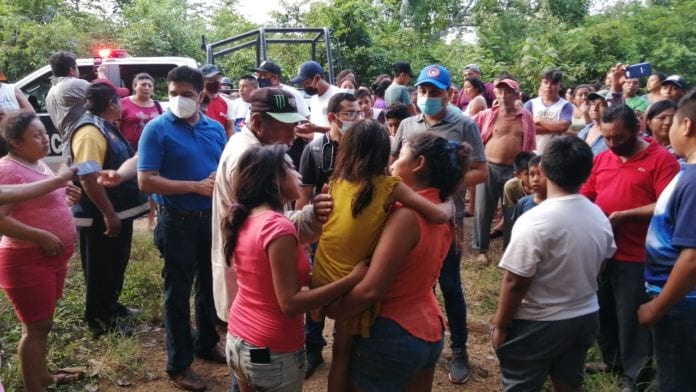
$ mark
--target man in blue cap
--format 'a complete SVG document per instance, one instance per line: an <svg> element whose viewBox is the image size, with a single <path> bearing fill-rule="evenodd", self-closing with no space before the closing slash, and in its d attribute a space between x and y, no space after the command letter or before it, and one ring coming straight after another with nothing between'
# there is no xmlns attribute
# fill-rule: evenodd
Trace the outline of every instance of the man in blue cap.
<svg viewBox="0 0 696 392"><path fill-rule="evenodd" d="M327 115L327 109L329 101L333 95L344 90L328 83L323 77L323 69L321 65L315 61L307 61L300 65L297 76L291 80L291 83L299 85L303 88L305 93L310 96L310 111L309 122L301 125L297 127L298 136L304 137L310 140L321 135L315 135L325 133L330 129L330 125Z"/></svg>
<svg viewBox="0 0 696 392"><path fill-rule="evenodd" d="M422 113L402 120L392 144L391 153L394 159L399 153L404 141L416 134L429 131L456 143L466 142L473 148L472 163L462 182L459 192L454 196L456 208L456 221L459 228L463 226L464 209L463 192L465 188L487 181L488 169L480 133L475 123L455 108L449 106L449 91L451 87L451 79L449 71L440 65L434 64L421 69L417 82L417 106ZM469 378L468 355L466 349L468 334L466 324L466 307L461 284L460 270L461 254L460 244L462 236L454 240L440 273L439 282L443 294L451 337L452 359L450 365L449 378L452 383L465 383Z"/></svg>
<svg viewBox="0 0 696 392"><path fill-rule="evenodd" d="M228 113L229 109L227 101L220 95L222 74L218 67L212 64L206 64L200 68L200 72L203 74L204 80L204 88L205 92L210 98L210 102L205 113L209 117L219 122L224 128L228 138L232 135L234 130L233 121L228 119Z"/></svg>

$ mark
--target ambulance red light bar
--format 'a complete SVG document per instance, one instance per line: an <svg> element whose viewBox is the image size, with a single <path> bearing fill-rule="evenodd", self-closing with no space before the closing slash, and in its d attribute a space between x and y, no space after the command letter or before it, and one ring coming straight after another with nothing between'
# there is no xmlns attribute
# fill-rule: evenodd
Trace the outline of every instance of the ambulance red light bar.
<svg viewBox="0 0 696 392"><path fill-rule="evenodd" d="M120 49L101 48L103 49L99 49L98 53L99 57L104 58L122 58L131 57L129 53L126 50Z"/></svg>

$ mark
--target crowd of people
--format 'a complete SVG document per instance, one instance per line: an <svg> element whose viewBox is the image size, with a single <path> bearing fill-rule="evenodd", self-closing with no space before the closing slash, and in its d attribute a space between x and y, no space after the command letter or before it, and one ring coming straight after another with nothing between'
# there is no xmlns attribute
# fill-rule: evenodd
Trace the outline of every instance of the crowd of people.
<svg viewBox="0 0 696 392"><path fill-rule="evenodd" d="M0 78L0 131L4 156L0 161L0 284L23 326L18 351L26 391L80 380L85 374L66 370L50 373L46 362L47 340L76 238L86 281L84 319L95 338L111 333L134 334L128 319L140 312L119 301L130 254L134 220L150 212L154 243L163 260L164 308L168 376L179 389L206 391L205 375L196 374L191 367L195 357L229 366L231 391L297 391L323 362L325 317L334 321L331 368L325 385L328 391L431 391L436 365L445 347L445 330L449 330L449 380L457 385L469 381L467 313L460 272L464 247L471 246L482 266L489 265L491 240L502 235L505 251L498 265L503 271L497 310L491 326L491 343L499 360L504 391L539 391L549 378L555 391L581 390L586 370L617 374L624 391L642 391L656 381L660 391L684 391L696 384L696 344L692 331L696 318L696 226L689 223L696 210L696 94L680 76L655 73L648 78L645 95L639 95L641 79L627 77L622 63L611 68L604 85L582 84L561 93L564 74L556 69L541 74L537 97L529 99L509 72L486 82L477 63L463 67L461 89L454 85L449 69L437 64L425 66L415 77L408 62L396 61L391 74L378 75L368 88L353 70L341 71L332 85L318 62L306 61L290 81L305 92L282 83L282 67L267 60L233 82L215 65L174 67L167 76L167 109L153 98L155 80L149 74L136 74L129 89L104 78L81 80L74 54L59 51L49 58L54 77L45 103L62 141L65 164L55 175L42 160L49 152L46 130L22 96ZM603 363L585 363L588 350L597 341ZM463 243L464 220L473 216L472 244ZM434 293L437 285L443 293L444 315ZM195 294L193 327L190 297Z"/></svg>

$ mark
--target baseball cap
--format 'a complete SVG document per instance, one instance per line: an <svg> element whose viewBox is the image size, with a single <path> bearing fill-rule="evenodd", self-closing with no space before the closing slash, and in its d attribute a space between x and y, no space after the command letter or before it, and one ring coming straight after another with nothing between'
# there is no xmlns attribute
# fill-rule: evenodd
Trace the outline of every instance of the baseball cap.
<svg viewBox="0 0 696 392"><path fill-rule="evenodd" d="M218 67L212 64L206 64L200 68L200 72L201 72L204 78L210 78L217 75L221 73L221 72Z"/></svg>
<svg viewBox="0 0 696 392"><path fill-rule="evenodd" d="M587 101L592 101L596 99L601 99L606 101L607 90L603 90L605 91L592 92L587 95L585 99Z"/></svg>
<svg viewBox="0 0 696 392"><path fill-rule="evenodd" d="M252 68L252 71L261 72L269 72L275 75L280 75L281 73L281 69L279 66L272 62L268 61L263 61L258 67L254 68Z"/></svg>
<svg viewBox="0 0 696 392"><path fill-rule="evenodd" d="M111 87L115 90L115 94L122 98L126 97L130 95L130 93L128 89L123 87L117 87L111 80L107 79L96 79L92 81L92 84L100 83L109 85Z"/></svg>
<svg viewBox="0 0 696 392"><path fill-rule="evenodd" d="M497 81L493 87L506 86L508 87L516 92L520 91L519 90L519 84L515 81L511 79L505 78L507 79L502 79Z"/></svg>
<svg viewBox="0 0 696 392"><path fill-rule="evenodd" d="M417 81L415 85L417 86L425 83L429 83L434 85L440 89L448 89L451 85L451 79L449 71L445 68L437 64L427 66L421 70Z"/></svg>
<svg viewBox="0 0 696 392"><path fill-rule="evenodd" d="M401 61L394 63L394 73L396 74L401 73L405 73L409 75L411 77L413 77L412 69L411 68L410 63Z"/></svg>
<svg viewBox="0 0 696 392"><path fill-rule="evenodd" d="M294 96L290 93L278 88L258 88L251 93L250 100L250 112L265 113L277 120L284 123L296 123L307 119L298 113Z"/></svg>
<svg viewBox="0 0 696 392"><path fill-rule="evenodd" d="M308 61L301 64L298 70L298 75L290 81L292 82L290 83L299 84L303 82L308 79L312 78L318 74L323 75L323 70L320 64L315 61Z"/></svg>
<svg viewBox="0 0 696 392"><path fill-rule="evenodd" d="M479 65L474 63L473 63L466 65L464 68L465 72L467 70L479 73L481 73L481 71Z"/></svg>
<svg viewBox="0 0 696 392"><path fill-rule="evenodd" d="M678 88L685 89L687 88L687 84L684 78L679 75L672 75L668 77L662 82L662 85L671 84L677 86Z"/></svg>

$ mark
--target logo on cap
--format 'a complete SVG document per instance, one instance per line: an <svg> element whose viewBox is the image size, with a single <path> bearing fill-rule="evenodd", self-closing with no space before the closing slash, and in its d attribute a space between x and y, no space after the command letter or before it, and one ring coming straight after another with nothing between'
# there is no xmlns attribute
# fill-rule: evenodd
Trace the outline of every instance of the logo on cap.
<svg viewBox="0 0 696 392"><path fill-rule="evenodd" d="M440 75L440 71L438 67L434 66L430 68L426 72L429 77L433 77L434 78Z"/></svg>
<svg viewBox="0 0 696 392"><path fill-rule="evenodd" d="M285 107L286 99L285 101L285 96L281 95L274 95L275 104L276 108L281 109L282 109Z"/></svg>

